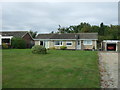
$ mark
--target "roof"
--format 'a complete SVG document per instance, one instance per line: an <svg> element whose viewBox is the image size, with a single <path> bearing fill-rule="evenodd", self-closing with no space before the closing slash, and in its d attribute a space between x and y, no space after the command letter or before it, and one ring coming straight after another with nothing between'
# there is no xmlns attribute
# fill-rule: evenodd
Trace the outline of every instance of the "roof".
<svg viewBox="0 0 120 90"><path fill-rule="evenodd" d="M103 40L103 42L110 43L116 43L120 42L120 40Z"/></svg>
<svg viewBox="0 0 120 90"><path fill-rule="evenodd" d="M38 34L38 36L34 39L98 39L98 33L68 33L64 34L66 33L58 34L59 33L55 34Z"/></svg>
<svg viewBox="0 0 120 90"><path fill-rule="evenodd" d="M0 35L5 36L9 36L18 37L22 37L27 33L29 32L27 31L2 31L1 33L0 31Z"/></svg>

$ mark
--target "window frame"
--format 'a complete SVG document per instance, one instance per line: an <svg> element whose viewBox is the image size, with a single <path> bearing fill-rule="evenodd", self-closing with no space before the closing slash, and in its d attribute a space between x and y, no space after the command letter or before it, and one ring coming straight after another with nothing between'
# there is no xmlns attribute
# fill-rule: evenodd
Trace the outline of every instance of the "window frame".
<svg viewBox="0 0 120 90"><path fill-rule="evenodd" d="M84 40L83 43L83 45L92 45L93 43L93 41L91 40ZM91 43L88 43L88 41L91 41Z"/></svg>
<svg viewBox="0 0 120 90"><path fill-rule="evenodd" d="M72 46L73 44L73 42L71 41L66 41L66 46ZM67 43L71 43L71 45L67 45Z"/></svg>
<svg viewBox="0 0 120 90"><path fill-rule="evenodd" d="M61 45L55 45L56 40L55 42L54 40L54 46L63 46L63 41L59 41L59 44L62 43Z"/></svg>

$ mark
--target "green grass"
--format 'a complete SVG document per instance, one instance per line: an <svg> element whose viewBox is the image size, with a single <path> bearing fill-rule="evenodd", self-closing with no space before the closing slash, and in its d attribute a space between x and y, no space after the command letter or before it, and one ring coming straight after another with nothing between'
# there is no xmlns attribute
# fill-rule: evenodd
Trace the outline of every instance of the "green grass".
<svg viewBox="0 0 120 90"><path fill-rule="evenodd" d="M99 88L100 86L100 79L98 65L98 59L97 52L89 51L78 51L58 50L52 50L48 51L48 54L44 55L32 54L30 49L18 49L10 49L8 50L3 50L3 88Z"/></svg>

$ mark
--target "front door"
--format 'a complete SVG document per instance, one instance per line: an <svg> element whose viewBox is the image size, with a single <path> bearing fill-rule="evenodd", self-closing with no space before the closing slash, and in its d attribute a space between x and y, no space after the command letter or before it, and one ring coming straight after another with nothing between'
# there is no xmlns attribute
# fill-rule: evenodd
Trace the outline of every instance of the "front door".
<svg viewBox="0 0 120 90"><path fill-rule="evenodd" d="M77 49L81 49L81 41L77 41Z"/></svg>
<svg viewBox="0 0 120 90"><path fill-rule="evenodd" d="M40 41L40 45L43 46L43 41Z"/></svg>
<svg viewBox="0 0 120 90"><path fill-rule="evenodd" d="M49 42L48 41L44 41L44 44L45 48L49 48Z"/></svg>

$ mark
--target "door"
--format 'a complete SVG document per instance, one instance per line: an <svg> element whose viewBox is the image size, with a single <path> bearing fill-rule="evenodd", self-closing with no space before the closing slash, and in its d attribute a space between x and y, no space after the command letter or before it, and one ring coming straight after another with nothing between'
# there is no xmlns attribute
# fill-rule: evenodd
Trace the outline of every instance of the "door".
<svg viewBox="0 0 120 90"><path fill-rule="evenodd" d="M43 41L40 41L40 45L43 46Z"/></svg>
<svg viewBox="0 0 120 90"><path fill-rule="evenodd" d="M48 41L44 41L44 44L45 48L49 48L49 42Z"/></svg>
<svg viewBox="0 0 120 90"><path fill-rule="evenodd" d="M81 41L77 41L77 49L81 49Z"/></svg>

